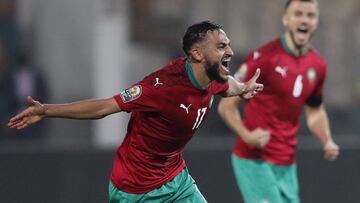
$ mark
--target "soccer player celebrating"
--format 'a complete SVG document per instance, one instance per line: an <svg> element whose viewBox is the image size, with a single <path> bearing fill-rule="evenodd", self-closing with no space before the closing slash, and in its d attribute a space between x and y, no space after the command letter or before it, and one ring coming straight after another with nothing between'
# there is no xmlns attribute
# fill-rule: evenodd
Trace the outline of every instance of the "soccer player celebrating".
<svg viewBox="0 0 360 203"><path fill-rule="evenodd" d="M265 202L270 203L293 202L300 202L298 191L298 184L295 159L296 137L299 127L299 119L302 108L304 106L308 128L315 135L322 145L325 159L332 161L336 159L339 153L339 148L334 142L331 135L327 114L322 103L323 88L326 75L326 63L311 46L310 41L313 33L317 28L319 16L318 4L317 0L287 0L286 9L282 21L286 31L281 37L270 42L250 53L235 75L236 79L241 80L250 78L257 68L261 68L262 74L258 80L265 85L265 90L246 103L244 109L243 118L241 118L238 108L241 97L226 98L221 100L218 107L218 112L229 127L239 135L233 149L232 160L233 169L243 198L246 203L258 203Z"/></svg>
<svg viewBox="0 0 360 203"><path fill-rule="evenodd" d="M109 198L111 203L140 202L207 202L197 188L195 182L189 174L182 153L184 147L207 116L212 104L213 96L217 94L224 96L234 96L241 95L246 98L250 98L263 89L263 85L255 82L261 73L258 69L253 77L244 83L240 83L230 76L228 66L233 53L229 45L230 41L220 25L207 21L190 26L183 37L183 49L188 58L179 58L172 61L159 70L150 74L141 81L124 90L119 94L107 99L87 100L65 104L42 104L28 97L30 106L9 121L8 126L12 128L22 129L41 120L46 117L56 117L76 119L98 119L117 112L124 111L132 113L128 126L128 131L115 156L109 187Z"/></svg>

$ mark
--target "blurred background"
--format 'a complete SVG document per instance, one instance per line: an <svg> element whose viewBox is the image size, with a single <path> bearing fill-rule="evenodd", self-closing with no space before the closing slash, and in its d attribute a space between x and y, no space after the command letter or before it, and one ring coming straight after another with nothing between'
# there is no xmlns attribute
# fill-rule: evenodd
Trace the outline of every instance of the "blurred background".
<svg viewBox="0 0 360 203"><path fill-rule="evenodd" d="M174 58L183 56L180 40L187 26L196 22L208 19L222 24L231 42L235 55L231 63L231 70L233 74L248 52L277 37L284 31L281 22L285 0L132 0L0 0L0 202L106 202L108 179L112 166L112 159L117 146L121 143L126 130L128 115L123 113L95 121L85 121L49 119L21 131L11 130L6 127L9 118L27 105L25 96L30 95L44 103L62 103L91 98L103 98L113 96ZM298 160L301 194L303 202L355 202L360 184L360 63L360 1L354 0L341 1L333 0L320 0L320 24L312 43L327 61L328 67L325 96L325 103L330 119L333 136L342 149L342 153L337 162L329 163L322 159L321 147L306 129L304 119L299 133ZM224 124L214 109L185 151L190 172L198 183L200 189L209 202L242 202L234 180L230 163L230 154L235 136Z"/></svg>

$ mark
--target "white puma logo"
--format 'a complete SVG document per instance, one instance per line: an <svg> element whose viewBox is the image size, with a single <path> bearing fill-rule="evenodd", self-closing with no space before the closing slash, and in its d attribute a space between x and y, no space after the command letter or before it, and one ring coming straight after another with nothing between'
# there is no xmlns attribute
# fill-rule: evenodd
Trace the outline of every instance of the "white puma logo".
<svg viewBox="0 0 360 203"><path fill-rule="evenodd" d="M187 113L188 115L189 111L188 110L191 105L190 103L190 105L186 107L184 104L180 104L180 108L186 109L185 110Z"/></svg>
<svg viewBox="0 0 360 203"><path fill-rule="evenodd" d="M277 73L282 74L280 75L284 78L286 76L287 72L287 67L281 68L283 67L277 66L276 65L275 72L279 72Z"/></svg>
<svg viewBox="0 0 360 203"><path fill-rule="evenodd" d="M158 81L160 80L159 77L154 78L156 79L156 84L155 82L154 86L160 85L162 85L164 84Z"/></svg>

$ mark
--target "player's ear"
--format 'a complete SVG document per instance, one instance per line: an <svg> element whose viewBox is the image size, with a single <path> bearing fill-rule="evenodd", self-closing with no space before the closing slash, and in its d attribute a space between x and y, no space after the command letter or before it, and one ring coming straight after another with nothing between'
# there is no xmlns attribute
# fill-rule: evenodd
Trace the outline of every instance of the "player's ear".
<svg viewBox="0 0 360 203"><path fill-rule="evenodd" d="M203 54L201 50L200 46L195 44L190 51L193 58L194 59L197 61L201 61L203 58Z"/></svg>
<svg viewBox="0 0 360 203"><path fill-rule="evenodd" d="M287 14L284 14L282 18L282 22L284 27L287 27L288 25L288 19Z"/></svg>

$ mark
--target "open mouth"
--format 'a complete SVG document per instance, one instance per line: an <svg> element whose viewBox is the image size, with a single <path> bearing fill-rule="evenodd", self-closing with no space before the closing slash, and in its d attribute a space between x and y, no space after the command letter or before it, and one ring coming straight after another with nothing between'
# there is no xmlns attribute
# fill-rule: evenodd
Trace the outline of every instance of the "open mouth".
<svg viewBox="0 0 360 203"><path fill-rule="evenodd" d="M304 34L308 33L308 28L305 26L299 26L301 27L297 28L297 31Z"/></svg>
<svg viewBox="0 0 360 203"><path fill-rule="evenodd" d="M222 61L221 63L224 67L228 68L229 64L230 61Z"/></svg>
<svg viewBox="0 0 360 203"><path fill-rule="evenodd" d="M297 27L296 31L294 33L294 39L295 44L300 46L305 45L308 41L310 37L310 30L308 26L304 25L299 25L301 26Z"/></svg>
<svg viewBox="0 0 360 203"><path fill-rule="evenodd" d="M223 70L224 70L226 74L229 74L229 70L230 60L232 59L229 58L225 58L227 59L223 59L221 62L222 66L221 65L222 69Z"/></svg>

